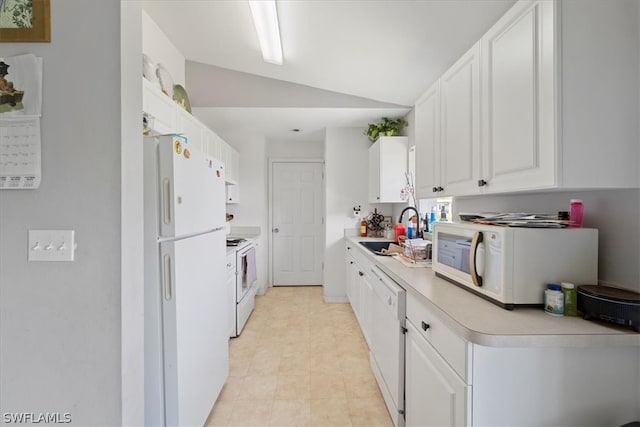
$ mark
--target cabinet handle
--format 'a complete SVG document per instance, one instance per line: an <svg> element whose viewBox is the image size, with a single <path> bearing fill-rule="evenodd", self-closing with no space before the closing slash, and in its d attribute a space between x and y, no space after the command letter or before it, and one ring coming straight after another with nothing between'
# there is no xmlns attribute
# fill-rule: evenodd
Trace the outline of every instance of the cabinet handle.
<svg viewBox="0 0 640 427"><path fill-rule="evenodd" d="M438 188L439 193L440 192L444 191L444 188L440 186Z"/></svg>
<svg viewBox="0 0 640 427"><path fill-rule="evenodd" d="M350 250L351 248L352 247L347 247L347 250Z"/></svg>
<svg viewBox="0 0 640 427"><path fill-rule="evenodd" d="M487 185L487 181L483 179L479 179L477 183L478 187L482 187Z"/></svg>
<svg viewBox="0 0 640 427"><path fill-rule="evenodd" d="M438 189L438 187L434 187L436 186L432 187L432 192L436 192L440 191Z"/></svg>
<svg viewBox="0 0 640 427"><path fill-rule="evenodd" d="M355 263L352 261L350 261L350 264L352 265Z"/></svg>
<svg viewBox="0 0 640 427"><path fill-rule="evenodd" d="M421 323L421 328L425 331L427 331L430 327L431 326L423 321Z"/></svg>
<svg viewBox="0 0 640 427"><path fill-rule="evenodd" d="M359 276L363 276L364 274L364 273L360 271L358 272Z"/></svg>
<svg viewBox="0 0 640 427"><path fill-rule="evenodd" d="M378 197L376 197L377 200L381 200L380 199L379 195Z"/></svg>

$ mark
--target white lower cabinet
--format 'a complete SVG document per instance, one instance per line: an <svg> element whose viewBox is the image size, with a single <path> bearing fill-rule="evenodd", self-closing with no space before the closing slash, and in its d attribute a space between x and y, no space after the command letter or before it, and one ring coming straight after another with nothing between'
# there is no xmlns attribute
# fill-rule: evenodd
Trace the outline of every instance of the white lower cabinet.
<svg viewBox="0 0 640 427"><path fill-rule="evenodd" d="M411 293L407 293L407 311L405 359L405 418L407 427L454 426L618 426L640 418L640 392L637 379L640 347L592 347L488 347L466 341L448 326L434 308Z"/></svg>
<svg viewBox="0 0 640 427"><path fill-rule="evenodd" d="M352 247L353 243L347 243L346 248L346 293L367 344L370 346L371 320L372 294L371 278L367 271L371 268L371 264L357 254Z"/></svg>
<svg viewBox="0 0 640 427"><path fill-rule="evenodd" d="M471 391L471 386L467 385L448 365L429 342L424 338L412 323L408 320L406 337L405 394L405 418L407 427L446 426L464 426L470 424L467 408Z"/></svg>

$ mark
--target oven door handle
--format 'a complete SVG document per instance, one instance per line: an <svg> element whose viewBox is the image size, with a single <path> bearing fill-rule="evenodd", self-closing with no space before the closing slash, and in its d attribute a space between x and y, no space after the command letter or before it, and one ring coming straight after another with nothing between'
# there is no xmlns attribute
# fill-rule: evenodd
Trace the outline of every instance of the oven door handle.
<svg viewBox="0 0 640 427"><path fill-rule="evenodd" d="M470 249L469 256L470 275L475 286L481 287L483 284L483 279L482 275L484 272L484 246L483 241L484 239L482 231L476 231L473 236Z"/></svg>

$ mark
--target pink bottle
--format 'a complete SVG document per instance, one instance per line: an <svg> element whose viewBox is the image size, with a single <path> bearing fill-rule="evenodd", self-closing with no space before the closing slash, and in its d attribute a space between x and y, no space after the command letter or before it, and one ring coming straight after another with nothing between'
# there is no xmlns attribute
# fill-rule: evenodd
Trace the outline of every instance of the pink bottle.
<svg viewBox="0 0 640 427"><path fill-rule="evenodd" d="M571 222L571 227L582 227L583 217L583 204L582 200L576 199L572 199L570 202L569 219Z"/></svg>

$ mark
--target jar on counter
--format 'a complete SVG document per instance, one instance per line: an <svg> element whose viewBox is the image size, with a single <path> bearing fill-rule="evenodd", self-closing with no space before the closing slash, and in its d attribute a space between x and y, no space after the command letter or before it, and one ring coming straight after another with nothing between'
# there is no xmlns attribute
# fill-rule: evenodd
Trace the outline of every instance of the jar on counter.
<svg viewBox="0 0 640 427"><path fill-rule="evenodd" d="M563 294L564 310L564 316L577 316L577 292L573 283L565 282L561 282L561 289Z"/></svg>
<svg viewBox="0 0 640 427"><path fill-rule="evenodd" d="M561 286L556 284L548 284L545 293L544 303L545 307L545 312L552 315L559 316L563 316L564 310L564 295L561 289Z"/></svg>

